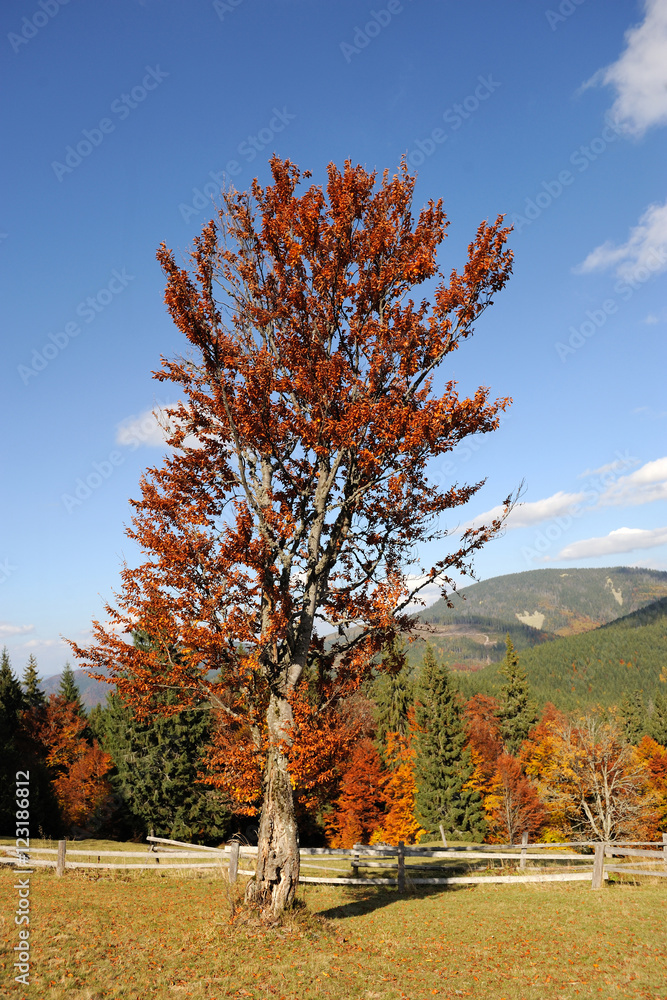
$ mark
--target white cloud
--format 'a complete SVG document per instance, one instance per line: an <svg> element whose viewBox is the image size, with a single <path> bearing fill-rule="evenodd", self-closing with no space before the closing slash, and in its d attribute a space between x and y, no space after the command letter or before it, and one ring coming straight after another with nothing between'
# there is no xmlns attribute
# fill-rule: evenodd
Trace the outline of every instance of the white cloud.
<svg viewBox="0 0 667 1000"><path fill-rule="evenodd" d="M523 503L514 508L505 523L507 528L519 528L532 526L545 520L567 514L571 505L579 503L584 499L586 494L582 492L570 493L559 491L551 496L537 501ZM461 530L490 523L493 519L500 516L503 511L503 507L499 505L465 523Z"/></svg>
<svg viewBox="0 0 667 1000"><path fill-rule="evenodd" d="M616 472L622 469L629 468L639 463L639 459L628 455L627 452L624 456L595 469L589 469L578 475L578 478L585 478L589 476L599 476L611 472Z"/></svg>
<svg viewBox="0 0 667 1000"><path fill-rule="evenodd" d="M667 527L652 529L643 529L623 527L612 531L606 536L588 539L575 542L561 550L556 558L564 560L571 560L629 552L638 549L653 548L667 543Z"/></svg>
<svg viewBox="0 0 667 1000"><path fill-rule="evenodd" d="M125 446L136 448L142 444L150 446L164 446L169 435L166 429L169 425L169 410L164 406L157 406L143 412L137 416L133 415L124 419L118 426L116 432L116 443Z"/></svg>
<svg viewBox="0 0 667 1000"><path fill-rule="evenodd" d="M626 476L621 477L607 488L600 498L600 506L633 506L652 502L659 500L667 499L667 456L646 463L638 469Z"/></svg>
<svg viewBox="0 0 667 1000"><path fill-rule="evenodd" d="M646 0L644 21L628 30L625 35L626 47L616 62L597 72L585 86L600 84L614 86L617 95L611 111L612 117L625 124L632 133L640 137L649 127L667 124L667 91L665 73L667 62L667 0Z"/></svg>
<svg viewBox="0 0 667 1000"><path fill-rule="evenodd" d="M2 621L0 624L0 637L26 634L34 630L34 624L26 625L16 625Z"/></svg>
<svg viewBox="0 0 667 1000"><path fill-rule="evenodd" d="M142 445L153 447L167 447L167 440L171 435L177 422L172 413L179 404L172 403L168 404L159 404L150 409L144 411L137 416L133 415L124 419L116 428L116 443L134 449ZM183 444L184 448L196 448L201 444L194 435L188 435L184 440Z"/></svg>
<svg viewBox="0 0 667 1000"><path fill-rule="evenodd" d="M573 270L580 274L615 268L618 276L626 280L645 281L651 275L667 269L667 202L661 205L651 204L641 217L638 224L632 228L626 242L617 246L608 241L591 251L583 262ZM667 94L667 80L665 86Z"/></svg>
<svg viewBox="0 0 667 1000"><path fill-rule="evenodd" d="M65 649L65 644L59 639L49 639L45 640L33 639L22 644L23 648L30 649L49 648L55 646L61 646Z"/></svg>

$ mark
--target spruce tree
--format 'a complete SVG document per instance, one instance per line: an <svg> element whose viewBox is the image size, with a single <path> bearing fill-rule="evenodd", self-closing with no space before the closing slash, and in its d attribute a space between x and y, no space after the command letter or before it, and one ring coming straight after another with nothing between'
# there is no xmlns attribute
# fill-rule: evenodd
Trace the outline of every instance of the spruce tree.
<svg viewBox="0 0 667 1000"><path fill-rule="evenodd" d="M372 690L372 698L375 704L376 735L379 744L383 748L387 733L395 732L407 737L409 731L408 712L414 701L414 686L409 674L409 669L404 660L403 648L390 650L384 658L385 663L390 659L397 659L397 664L402 661L402 666L395 672L379 674L375 679Z"/></svg>
<svg viewBox="0 0 667 1000"><path fill-rule="evenodd" d="M653 709L648 724L648 734L657 742L663 746L667 746L667 697L662 691L658 691L655 696L653 703Z"/></svg>
<svg viewBox="0 0 667 1000"><path fill-rule="evenodd" d="M624 735L629 742L636 746L647 733L649 726L648 714L642 697L639 692L633 692L623 696L620 707L620 714Z"/></svg>
<svg viewBox="0 0 667 1000"><path fill-rule="evenodd" d="M0 658L0 834L9 835L15 826L15 787L16 771L24 767L17 743L21 712L24 706L23 694L20 683L13 673L8 653L5 646Z"/></svg>
<svg viewBox="0 0 667 1000"><path fill-rule="evenodd" d="M95 715L94 726L104 750L112 756L115 766L111 779L120 812L127 813L132 832L166 837L174 839L202 842L222 839L229 825L230 812L221 793L197 783L203 752L208 744L211 721L208 706L204 704L197 709L182 711L168 718L157 714L147 721L139 721L131 707L124 703L117 693L109 695L103 710ZM168 704L172 696L167 694L163 697Z"/></svg>
<svg viewBox="0 0 667 1000"><path fill-rule="evenodd" d="M501 721L500 731L506 751L512 755L516 755L520 749L530 730L537 722L538 714L530 698L526 672L520 667L518 656L508 633L506 637L506 656L500 671L506 679L506 683L501 687L499 702L500 706L499 716Z"/></svg>
<svg viewBox="0 0 667 1000"><path fill-rule="evenodd" d="M68 661L66 663L62 673L58 691L58 695L65 703L75 703L77 707L77 712L82 716L87 716L81 699L80 692L74 677L74 673Z"/></svg>
<svg viewBox="0 0 667 1000"><path fill-rule="evenodd" d="M37 708L45 705L46 701L44 693L39 686L41 679L38 675L36 658L31 653L25 668L22 682L24 690L24 697L27 708Z"/></svg>
<svg viewBox="0 0 667 1000"><path fill-rule="evenodd" d="M427 646L422 665L415 709L416 731L416 756L415 769L417 788L415 803L417 820L427 831L435 833L441 823L448 832L460 832L481 839L486 831L482 801L478 792L465 787L474 770L470 752L466 747L466 735L460 699L451 682L449 671L445 664L438 662L431 647Z"/></svg>

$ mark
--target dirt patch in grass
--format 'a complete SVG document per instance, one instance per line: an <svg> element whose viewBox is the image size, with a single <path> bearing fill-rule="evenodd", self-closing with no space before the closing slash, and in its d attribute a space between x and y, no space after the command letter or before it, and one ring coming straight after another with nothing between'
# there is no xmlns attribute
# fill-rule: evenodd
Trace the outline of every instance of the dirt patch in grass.
<svg viewBox="0 0 667 1000"><path fill-rule="evenodd" d="M344 1000L415 1000L468 997L483 1000L570 1000L580 997L667 999L667 936L663 927L667 886L645 879L642 884L609 884L596 893L585 883L490 886L424 891L409 896L363 887L306 886L299 894L299 905L275 927L265 928L242 904L242 884L232 892L222 877L179 871L164 875L76 870L57 879L51 870L31 875L31 985L27 988L13 982L14 945L19 941L14 921L17 894L13 872L0 870L0 995L24 1000L168 1000L243 997L255 1000L305 1000L322 997Z"/></svg>

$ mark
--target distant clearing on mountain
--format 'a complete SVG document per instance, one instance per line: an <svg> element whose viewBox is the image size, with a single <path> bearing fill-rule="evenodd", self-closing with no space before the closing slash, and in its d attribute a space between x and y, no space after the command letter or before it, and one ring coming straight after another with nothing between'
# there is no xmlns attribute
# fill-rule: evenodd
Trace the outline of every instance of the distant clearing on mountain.
<svg viewBox="0 0 667 1000"><path fill-rule="evenodd" d="M463 588L451 597L455 607L449 610L442 598L416 616L424 626L417 631L421 638L410 646L409 660L415 664L423 654L424 640L430 641L438 655L447 660L453 670L478 670L503 658L505 653L505 635L509 633L516 648L520 651L539 645L556 637L584 633L643 607L667 594L667 572L637 568L618 567L598 569L540 569L497 577Z"/></svg>
<svg viewBox="0 0 667 1000"><path fill-rule="evenodd" d="M648 606L585 634L559 638L520 653L520 664L526 670L532 697L540 704L550 701L564 711L585 710L594 706L606 707L620 704L624 695L639 692L644 700L651 699L658 690L667 691L667 596ZM479 692L497 694L502 683L498 664L493 664L478 672L461 678L462 688L466 695Z"/></svg>

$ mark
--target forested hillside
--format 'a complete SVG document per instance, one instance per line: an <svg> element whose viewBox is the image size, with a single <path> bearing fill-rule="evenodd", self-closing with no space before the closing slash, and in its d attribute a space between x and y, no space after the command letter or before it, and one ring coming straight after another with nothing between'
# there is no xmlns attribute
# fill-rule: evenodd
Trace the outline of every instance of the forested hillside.
<svg viewBox="0 0 667 1000"><path fill-rule="evenodd" d="M550 633L569 635L587 631L634 611L667 595L667 572L639 568L618 567L597 569L575 568L565 571L554 569L540 569L497 577L463 588L453 598L455 607L449 610L442 599L418 615L422 620L442 625L492 619L508 623L520 623Z"/></svg>
<svg viewBox="0 0 667 1000"><path fill-rule="evenodd" d="M578 710L594 705L608 706L620 704L624 696L637 692L650 698L653 693L667 688L667 596L644 608L585 634L559 638L521 652L521 664L527 674L532 696L540 703L551 701L561 710ZM479 692L494 694L500 689L502 680L498 665L493 665L468 676L460 675L461 688L468 694Z"/></svg>

